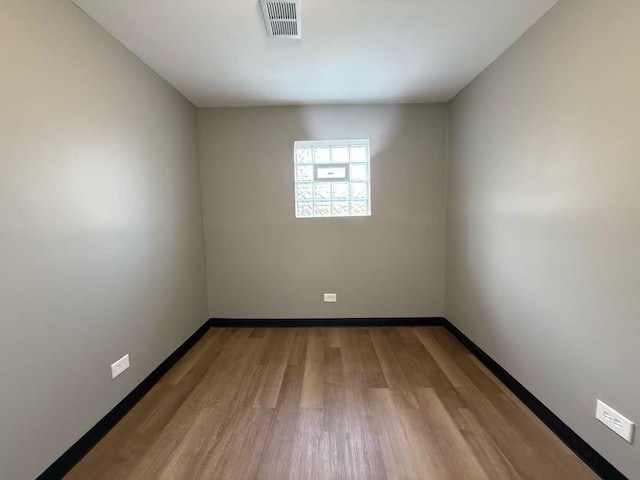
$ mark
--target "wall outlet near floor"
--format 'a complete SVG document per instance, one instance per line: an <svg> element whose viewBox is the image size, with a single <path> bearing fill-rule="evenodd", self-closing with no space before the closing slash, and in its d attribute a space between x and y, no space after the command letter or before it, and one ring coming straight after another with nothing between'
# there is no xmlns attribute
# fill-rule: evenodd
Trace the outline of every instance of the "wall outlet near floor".
<svg viewBox="0 0 640 480"><path fill-rule="evenodd" d="M325 293L324 296L324 302L327 303L336 303L337 301L337 294L335 293Z"/></svg>
<svg viewBox="0 0 640 480"><path fill-rule="evenodd" d="M129 368L130 364L129 357L128 353L111 365L112 379L114 379L119 375Z"/></svg>
<svg viewBox="0 0 640 480"><path fill-rule="evenodd" d="M633 443L633 438L635 426L633 422L632 422L610 407L599 400L597 400L596 418L606 425L610 429L630 443Z"/></svg>

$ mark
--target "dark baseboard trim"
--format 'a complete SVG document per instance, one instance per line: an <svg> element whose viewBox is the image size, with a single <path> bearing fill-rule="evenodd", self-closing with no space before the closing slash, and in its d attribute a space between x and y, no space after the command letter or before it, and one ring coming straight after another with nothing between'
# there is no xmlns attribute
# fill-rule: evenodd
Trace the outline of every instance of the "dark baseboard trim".
<svg viewBox="0 0 640 480"><path fill-rule="evenodd" d="M401 318L334 318L312 319L236 319L214 318L209 319L209 325L212 327L224 327L237 328L276 327L280 328L293 327L373 327L396 326L443 326L446 320L441 317L403 317Z"/></svg>
<svg viewBox="0 0 640 480"><path fill-rule="evenodd" d="M173 365L185 355L189 350L209 329L209 323L206 322L151 373L141 383L84 435L39 476L37 480L55 480L60 479L67 473L109 432L170 369Z"/></svg>
<svg viewBox="0 0 640 480"><path fill-rule="evenodd" d="M448 320L444 320L443 326L452 334L472 353L503 383L585 463L600 477L605 480L629 480L577 434L508 372Z"/></svg>
<svg viewBox="0 0 640 480"><path fill-rule="evenodd" d="M126 397L39 476L36 480L49 480L60 479L92 449L132 408L205 333L211 327L228 327L233 328L254 327L361 327L384 326L443 326L450 332L496 376L579 457L601 478L607 480L628 480L624 475L589 445L558 417L501 366L450 322L441 317L407 318L361 318L339 319L233 319L211 318L201 327L148 376Z"/></svg>

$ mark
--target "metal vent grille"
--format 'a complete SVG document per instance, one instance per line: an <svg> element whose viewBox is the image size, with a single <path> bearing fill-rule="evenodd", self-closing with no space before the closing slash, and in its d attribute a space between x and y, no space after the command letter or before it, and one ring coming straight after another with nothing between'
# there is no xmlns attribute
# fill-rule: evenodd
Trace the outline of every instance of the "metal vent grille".
<svg viewBox="0 0 640 480"><path fill-rule="evenodd" d="M261 4L263 12L267 33L270 37L289 38L301 38L301 33L299 0L272 1L266 0L261 0Z"/></svg>
<svg viewBox="0 0 640 480"><path fill-rule="evenodd" d="M297 24L293 22L285 21L270 21L272 34L274 36L297 36L298 34Z"/></svg>
<svg viewBox="0 0 640 480"><path fill-rule="evenodd" d="M266 5L268 12L270 20L296 20L297 16L296 7L296 3L274 2L267 2Z"/></svg>

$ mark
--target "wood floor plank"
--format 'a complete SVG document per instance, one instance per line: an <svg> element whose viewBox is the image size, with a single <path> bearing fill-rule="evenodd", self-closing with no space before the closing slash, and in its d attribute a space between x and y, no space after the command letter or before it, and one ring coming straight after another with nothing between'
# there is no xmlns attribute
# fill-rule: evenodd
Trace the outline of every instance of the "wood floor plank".
<svg viewBox="0 0 640 480"><path fill-rule="evenodd" d="M305 479L323 479L325 474L324 467L320 450L323 433L323 412L321 409L309 408L303 408L299 413L295 434L296 436L293 446L291 458L291 466L287 477L292 480Z"/></svg>
<svg viewBox="0 0 640 480"><path fill-rule="evenodd" d="M393 348L383 328L378 328L374 329L370 329L370 335L391 395L401 408L417 409L418 406L414 391L406 374L394 353Z"/></svg>
<svg viewBox="0 0 640 480"><path fill-rule="evenodd" d="M422 352L424 352L424 347L416 340L415 344L412 340L416 337L407 339L402 337L400 331L402 329L390 328L385 330L386 335L400 366L407 376L410 383L414 388L431 387L428 372L422 368Z"/></svg>
<svg viewBox="0 0 640 480"><path fill-rule="evenodd" d="M260 460L260 467L257 475L258 479L284 479L289 477L291 467L293 447L298 440L297 433L298 418L301 410L299 407L302 389L303 377L304 372L301 366L288 364L282 384L282 390L270 425L265 444Z"/></svg>
<svg viewBox="0 0 640 480"><path fill-rule="evenodd" d="M337 327L326 328L325 339L325 347L334 348L341 348L341 328Z"/></svg>
<svg viewBox="0 0 640 480"><path fill-rule="evenodd" d="M270 343L272 343L263 351L266 353L259 362L266 363L266 368L252 407L275 408L276 406L282 383L291 352L295 332L286 329L277 331L277 334ZM265 342L269 341L268 337L261 337L266 338Z"/></svg>
<svg viewBox="0 0 640 480"><path fill-rule="evenodd" d="M326 431L341 434L346 433L347 429L346 408L346 393L344 383L342 359L341 358L340 349L330 348L326 348L324 368L323 399L323 410L324 414L323 429Z"/></svg>
<svg viewBox="0 0 640 480"><path fill-rule="evenodd" d="M304 366L306 359L306 355L309 335L311 330L307 328L296 328L292 329L294 337L290 354L288 364L299 365Z"/></svg>
<svg viewBox="0 0 640 480"><path fill-rule="evenodd" d="M355 369L362 372L366 381L366 385L371 388L387 388L387 384L380 363L379 359L374 348L368 328L353 327L341 329L341 340L343 360L346 370Z"/></svg>
<svg viewBox="0 0 640 480"><path fill-rule="evenodd" d="M267 433L273 418L274 410L270 408L245 408L230 428L226 429L225 433L208 457L206 462L197 478L204 479L227 479L256 478L260 466L260 460L266 441Z"/></svg>
<svg viewBox="0 0 640 480"><path fill-rule="evenodd" d="M163 480L168 480L178 478L221 478L226 469L231 453L240 450L239 446L246 437L247 432L253 413L250 408L266 367L248 362L248 367L239 378L235 388L229 389L229 393L220 400L226 402L224 408L210 408L203 410L206 414L198 419L171 455L169 463L156 478ZM217 473L212 477L202 477L209 471ZM250 437L249 441L256 440Z"/></svg>
<svg viewBox="0 0 640 480"><path fill-rule="evenodd" d="M479 423L472 412L466 409L460 409L457 424L466 442L472 450L476 458L490 479L495 480L519 480L522 478L497 445L493 439Z"/></svg>
<svg viewBox="0 0 640 480"><path fill-rule="evenodd" d="M455 478L471 478L481 480L486 480L490 479L476 458L474 453L462 435L457 426L442 404L440 399L432 388L420 388L417 395L421 410L433 434L434 439L441 451L446 453L444 460L448 477Z"/></svg>
<svg viewBox="0 0 640 480"><path fill-rule="evenodd" d="M418 409L409 409L398 406L389 389L371 389L370 391L373 413L378 424L378 434L387 475L391 479L416 478L443 479L447 478L441 452L433 446L432 439L428 439L428 433L417 427L420 415Z"/></svg>
<svg viewBox="0 0 640 480"><path fill-rule="evenodd" d="M324 377L323 379L324 361L324 338L313 334L308 340L301 396L300 399L300 408L322 408L323 403Z"/></svg>
<svg viewBox="0 0 640 480"><path fill-rule="evenodd" d="M348 434L348 443L347 448L353 474L353 478L360 479L382 480L387 478L386 470L382 458L382 454L376 430L375 421L369 398L369 387L386 386L380 366L376 356L374 365L369 364L367 369L364 358L371 352L375 354L367 329L340 329L344 375L346 414Z"/></svg>
<svg viewBox="0 0 640 480"><path fill-rule="evenodd" d="M241 479L354 479L363 480L408 479L458 480L595 479L595 475L531 412L445 329L428 327L327 328L215 328L208 332L150 391L65 478L73 480L150 479L168 480Z"/></svg>

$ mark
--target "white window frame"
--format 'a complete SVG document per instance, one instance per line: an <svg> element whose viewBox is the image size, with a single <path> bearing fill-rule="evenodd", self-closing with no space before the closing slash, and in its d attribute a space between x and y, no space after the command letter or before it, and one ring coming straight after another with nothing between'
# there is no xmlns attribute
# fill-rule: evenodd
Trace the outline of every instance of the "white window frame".
<svg viewBox="0 0 640 480"><path fill-rule="evenodd" d="M319 218L341 218L368 217L372 215L371 194L371 162L370 139L341 139L339 140L323 140L315 141L311 140L295 141L293 151L294 175L294 211L296 218L302 219ZM316 203L320 203L314 197L311 201L307 200L301 200L298 196L298 186L310 185L315 193L315 185L326 182L330 182L333 196L333 183L349 183L349 200L329 198L329 200L321 199L322 203L328 202L331 208L331 215L316 215ZM349 157L346 162L333 163L331 156L328 162L314 163L314 148L326 148L330 147L347 147L349 151ZM353 180L353 183L367 183L367 194L366 199L351 199L352 191L351 165L366 165L366 179ZM361 162L352 162L350 156L352 147L366 147L366 160ZM297 167L312 166L313 170L313 179L309 181L299 180L297 174ZM298 149L307 149L311 148L311 163L297 163L297 157ZM334 203L349 202L349 214L334 214ZM362 213L353 213L353 203L366 202L366 211ZM300 215L299 205L310 204L312 209L312 215Z"/></svg>

